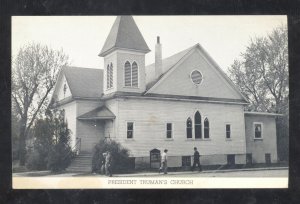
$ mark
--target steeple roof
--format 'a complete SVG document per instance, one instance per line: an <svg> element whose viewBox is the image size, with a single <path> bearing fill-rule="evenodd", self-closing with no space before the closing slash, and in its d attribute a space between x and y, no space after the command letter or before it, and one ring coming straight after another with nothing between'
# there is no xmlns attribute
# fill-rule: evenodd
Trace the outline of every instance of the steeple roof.
<svg viewBox="0 0 300 204"><path fill-rule="evenodd" d="M104 56L117 49L124 49L143 52L146 53L150 51L150 50L145 41L134 20L132 16L118 16L115 21L106 40L102 49L99 55L103 57Z"/></svg>

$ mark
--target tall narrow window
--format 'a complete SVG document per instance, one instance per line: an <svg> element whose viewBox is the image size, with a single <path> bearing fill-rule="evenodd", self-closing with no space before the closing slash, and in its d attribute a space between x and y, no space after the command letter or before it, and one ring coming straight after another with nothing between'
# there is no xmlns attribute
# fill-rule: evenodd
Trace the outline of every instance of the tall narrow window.
<svg viewBox="0 0 300 204"><path fill-rule="evenodd" d="M167 139L171 139L172 137L172 123L167 123L166 128L166 137Z"/></svg>
<svg viewBox="0 0 300 204"><path fill-rule="evenodd" d="M204 138L209 138L209 122L208 118L205 118L204 123Z"/></svg>
<svg viewBox="0 0 300 204"><path fill-rule="evenodd" d="M191 118L188 118L186 122L186 128L187 134L187 138L192 138L192 122Z"/></svg>
<svg viewBox="0 0 300 204"><path fill-rule="evenodd" d="M110 87L110 76L109 78L110 72L110 67L111 66L107 65L106 74L106 80L107 84L105 85L107 85L107 89L111 88Z"/></svg>
<svg viewBox="0 0 300 204"><path fill-rule="evenodd" d="M230 124L226 124L226 139L230 139L231 137L231 128Z"/></svg>
<svg viewBox="0 0 300 204"><path fill-rule="evenodd" d="M113 86L113 65L111 62L110 67L109 81L109 87L112 88Z"/></svg>
<svg viewBox="0 0 300 204"><path fill-rule="evenodd" d="M127 138L129 139L133 138L133 122L127 122Z"/></svg>
<svg viewBox="0 0 300 204"><path fill-rule="evenodd" d="M138 66L136 62L133 62L132 67L132 87L138 87Z"/></svg>
<svg viewBox="0 0 300 204"><path fill-rule="evenodd" d="M125 63L124 70L124 75L125 85L126 87L130 87L131 85L131 79L132 81L131 76L131 66L129 62L128 61Z"/></svg>
<svg viewBox="0 0 300 204"><path fill-rule="evenodd" d="M199 112L197 111L195 114L195 139L200 139L202 138L202 134L201 121L201 116Z"/></svg>
<svg viewBox="0 0 300 204"><path fill-rule="evenodd" d="M262 124L260 123L254 123L254 129L255 133L254 138L257 139L261 139L262 137Z"/></svg>

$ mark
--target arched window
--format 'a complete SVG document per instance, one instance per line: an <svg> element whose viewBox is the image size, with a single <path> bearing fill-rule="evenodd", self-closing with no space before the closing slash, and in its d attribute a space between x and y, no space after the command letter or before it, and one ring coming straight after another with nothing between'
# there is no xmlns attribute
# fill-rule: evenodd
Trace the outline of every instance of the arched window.
<svg viewBox="0 0 300 204"><path fill-rule="evenodd" d="M187 138L192 138L192 122L191 118L188 118L186 122L186 128L187 134Z"/></svg>
<svg viewBox="0 0 300 204"><path fill-rule="evenodd" d="M110 66L110 70L109 79L109 83L111 89L113 86L113 65L111 62Z"/></svg>
<svg viewBox="0 0 300 204"><path fill-rule="evenodd" d="M107 89L111 88L110 87L110 75L109 77L110 73L110 67L111 66L107 65L106 76L106 80L107 84L105 85L107 85Z"/></svg>
<svg viewBox="0 0 300 204"><path fill-rule="evenodd" d="M201 122L201 116L198 110L195 114L195 139L199 139L202 138Z"/></svg>
<svg viewBox="0 0 300 204"><path fill-rule="evenodd" d="M209 138L209 122L208 118L205 118L204 123L204 138Z"/></svg>
<svg viewBox="0 0 300 204"><path fill-rule="evenodd" d="M132 67L132 87L138 87L138 66L136 62L133 62Z"/></svg>
<svg viewBox="0 0 300 204"><path fill-rule="evenodd" d="M131 66L129 62L127 60L124 67L124 75L125 85L126 87L130 87L131 86L131 82L132 78L131 77Z"/></svg>

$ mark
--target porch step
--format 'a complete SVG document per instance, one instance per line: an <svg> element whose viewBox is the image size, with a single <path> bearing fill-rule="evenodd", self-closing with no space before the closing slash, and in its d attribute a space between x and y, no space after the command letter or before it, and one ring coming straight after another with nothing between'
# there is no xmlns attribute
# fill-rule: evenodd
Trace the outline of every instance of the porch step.
<svg viewBox="0 0 300 204"><path fill-rule="evenodd" d="M68 172L91 172L92 164L92 153L86 152L82 152L74 158L70 165L66 170Z"/></svg>

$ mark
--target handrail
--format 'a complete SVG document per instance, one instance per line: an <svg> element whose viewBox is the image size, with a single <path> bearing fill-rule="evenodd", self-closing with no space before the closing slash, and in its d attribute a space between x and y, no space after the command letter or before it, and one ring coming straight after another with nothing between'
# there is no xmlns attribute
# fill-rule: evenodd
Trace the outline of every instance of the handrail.
<svg viewBox="0 0 300 204"><path fill-rule="evenodd" d="M68 152L63 159L64 160L69 157L71 153L72 155L72 159L76 154L77 156L80 152L81 148L81 138L76 138L76 142L74 146L72 147L70 151L68 151Z"/></svg>

